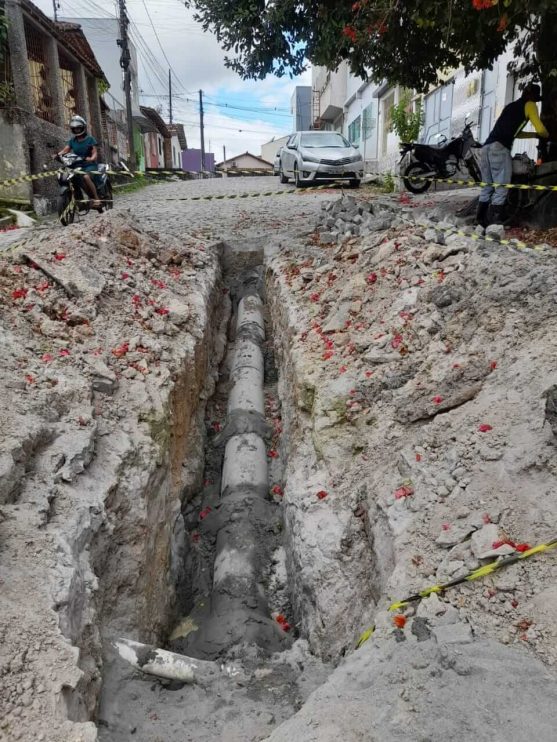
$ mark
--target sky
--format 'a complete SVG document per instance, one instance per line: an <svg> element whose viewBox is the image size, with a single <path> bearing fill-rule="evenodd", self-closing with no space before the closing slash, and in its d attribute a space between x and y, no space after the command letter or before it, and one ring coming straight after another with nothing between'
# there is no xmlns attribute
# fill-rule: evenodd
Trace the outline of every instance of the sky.
<svg viewBox="0 0 557 742"><path fill-rule="evenodd" d="M214 151L217 161L221 161L224 146L228 157L248 151L259 156L261 144L289 133L292 129L292 116L290 112L290 99L296 85L311 85L311 74L309 70L296 79L271 77L261 81L245 81L224 65L224 53L211 33L205 33L181 0L126 0L131 23L131 35L139 55L140 104L155 107L161 105L163 118L168 121L168 64L173 69L174 121L184 123L189 147L199 147L199 119L198 90L203 89L205 116L205 146L207 151ZM57 0L59 17L116 17L117 3L113 0ZM32 0L48 16L53 17L53 0Z"/></svg>

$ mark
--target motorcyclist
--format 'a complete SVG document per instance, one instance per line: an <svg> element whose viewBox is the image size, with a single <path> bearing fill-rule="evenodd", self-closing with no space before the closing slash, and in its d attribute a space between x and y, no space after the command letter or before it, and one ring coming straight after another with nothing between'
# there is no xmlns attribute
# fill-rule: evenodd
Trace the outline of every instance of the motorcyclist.
<svg viewBox="0 0 557 742"><path fill-rule="evenodd" d="M89 173L97 171L97 161L98 155L96 139L87 133L87 123L85 119L78 115L74 115L70 122L70 129L73 135L66 145L55 157L59 157L71 152L84 159L84 164L79 167L87 172L82 175L84 187L88 194L92 200L91 206L94 208L99 208L103 206L99 198L93 178Z"/></svg>
<svg viewBox="0 0 557 742"><path fill-rule="evenodd" d="M515 138L548 138L548 131L540 120L536 103L541 100L541 90L539 85L530 83L524 89L520 98L504 108L482 149L481 164L482 181L489 183L510 183L512 176L512 163L511 150ZM509 190L502 187L495 188L488 184L481 190L476 217L477 223L484 227L488 224L503 224L505 216L505 205ZM522 132L529 121L534 125L535 132Z"/></svg>

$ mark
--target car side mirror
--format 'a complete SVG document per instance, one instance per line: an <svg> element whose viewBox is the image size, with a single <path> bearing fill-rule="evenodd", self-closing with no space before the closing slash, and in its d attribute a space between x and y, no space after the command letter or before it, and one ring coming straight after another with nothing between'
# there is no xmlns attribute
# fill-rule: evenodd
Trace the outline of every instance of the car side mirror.
<svg viewBox="0 0 557 742"><path fill-rule="evenodd" d="M288 150L289 149L293 149L293 150L297 149L297 148L296 144L289 144L291 145L287 145Z"/></svg>

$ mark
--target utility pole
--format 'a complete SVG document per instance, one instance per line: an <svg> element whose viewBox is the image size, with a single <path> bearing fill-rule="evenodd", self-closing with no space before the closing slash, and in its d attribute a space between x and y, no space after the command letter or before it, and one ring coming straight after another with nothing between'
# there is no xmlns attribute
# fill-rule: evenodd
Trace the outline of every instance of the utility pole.
<svg viewBox="0 0 557 742"><path fill-rule="evenodd" d="M120 39L117 42L121 48L120 65L124 72L124 90L126 102L127 133L129 153L129 162L130 170L136 171L136 164L134 144L132 101L131 96L131 72L130 68L131 56L129 48L128 30L129 22L126 10L125 0L118 0L119 10Z"/></svg>
<svg viewBox="0 0 557 742"><path fill-rule="evenodd" d="M203 118L204 114L203 107L203 92L200 88L199 93L199 110L200 132L201 159L201 170L205 172L205 154L204 131L204 122Z"/></svg>
<svg viewBox="0 0 557 742"><path fill-rule="evenodd" d="M227 173L226 156L226 147L227 146L223 145L223 164L224 172Z"/></svg>
<svg viewBox="0 0 557 742"><path fill-rule="evenodd" d="M173 120L172 97L172 87L171 74L171 70L169 69L168 77L169 83L169 122L172 126Z"/></svg>
<svg viewBox="0 0 557 742"><path fill-rule="evenodd" d="M58 20L58 14L57 12L60 7L58 0L53 0L53 5L54 21L57 22Z"/></svg>

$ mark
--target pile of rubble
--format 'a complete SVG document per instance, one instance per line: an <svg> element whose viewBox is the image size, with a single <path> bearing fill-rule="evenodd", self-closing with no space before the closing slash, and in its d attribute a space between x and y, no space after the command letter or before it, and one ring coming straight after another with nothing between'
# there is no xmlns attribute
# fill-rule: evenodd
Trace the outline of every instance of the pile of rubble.
<svg viewBox="0 0 557 742"><path fill-rule="evenodd" d="M493 725L468 720L475 707L473 685L459 684L459 674L485 678L492 688L508 670L525 677L544 676L543 708L520 706L544 740L552 736L546 723L556 691L557 633L553 618L557 609L555 554L539 555L478 580L389 613L388 606L427 587L460 578L493 560L553 540L557 508L553 494L557 485L555 412L557 399L556 254L482 241L449 213L455 202L420 204L404 194L367 203L344 197L326 206L319 228L303 251L283 251L269 266L269 292L274 311L282 367L286 374L282 387L288 445L288 462L284 501L290 573L311 647L324 657L352 652L360 633L375 623L375 633L311 699L302 712L274 733L270 739L315 739L313 720L324 716L318 739L354 738L373 732L381 739L403 739L411 725L416 739L454 739L461 724L479 739L504 739L523 726L511 696L492 699L501 718L510 720L495 734ZM368 710L350 678L358 677L357 688L389 688L394 697ZM427 705L440 699L448 720L436 730L427 720ZM459 655L467 668L458 669Z"/></svg>

